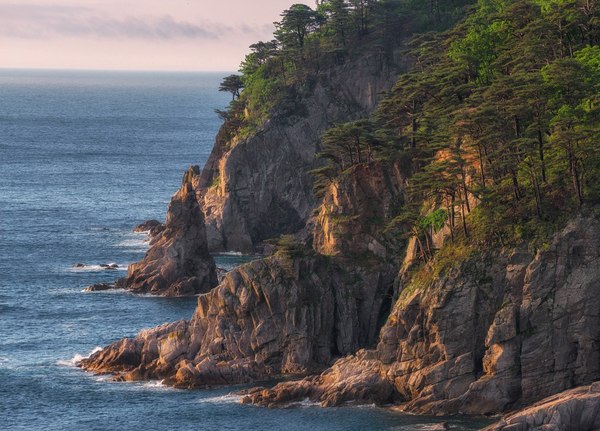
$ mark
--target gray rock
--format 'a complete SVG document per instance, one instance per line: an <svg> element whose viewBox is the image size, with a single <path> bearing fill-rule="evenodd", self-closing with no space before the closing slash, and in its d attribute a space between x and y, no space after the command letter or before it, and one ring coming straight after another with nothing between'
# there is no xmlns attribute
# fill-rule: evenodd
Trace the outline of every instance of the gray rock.
<svg viewBox="0 0 600 431"><path fill-rule="evenodd" d="M310 88L298 89L306 115L288 116L277 115L277 106L271 119L251 138L217 143L202 173L201 191L206 222L209 247L211 251L231 251L252 252L261 241L288 233L293 233L304 227L317 203L313 195L313 179L309 171L318 166L319 162L314 155L318 152L322 133L333 124L366 117L375 108L381 92L390 88L393 84L402 59L396 58L392 62L380 55L370 54L321 74Z"/></svg>
<svg viewBox="0 0 600 431"><path fill-rule="evenodd" d="M558 393L519 411L508 414L499 422L485 429L485 431L514 431L541 430L564 431L595 431L600 429L600 393L586 386ZM595 382L592 386L596 385L600 382Z"/></svg>
<svg viewBox="0 0 600 431"><path fill-rule="evenodd" d="M454 413L487 414L503 412L517 405L527 405L547 396L600 379L600 344L596 342L600 337L600 296L596 293L600 282L600 222L593 218L577 217L552 239L550 246L533 257L521 251L472 257L422 286L407 286L396 303L393 312L381 331L378 348L361 357L342 359L319 377L275 386L271 391L263 391L254 401L260 404L272 404L283 391L287 403L296 399L291 394L316 397L324 405L337 404L341 392L344 400L365 400L364 393L352 390L356 381L386 382L394 388L392 396L405 410L426 414L450 414ZM338 371L342 368L350 371L346 374ZM347 393L338 388L350 388Z"/></svg>
<svg viewBox="0 0 600 431"><path fill-rule="evenodd" d="M129 266L126 281L126 288L136 293L148 293L166 296L186 296L207 292L218 284L215 263L208 251L203 216L198 203L194 187L194 183L198 181L199 170L197 166L191 168L186 172L180 190L173 196L168 209L165 227L158 236L154 238L148 251L142 261Z"/></svg>

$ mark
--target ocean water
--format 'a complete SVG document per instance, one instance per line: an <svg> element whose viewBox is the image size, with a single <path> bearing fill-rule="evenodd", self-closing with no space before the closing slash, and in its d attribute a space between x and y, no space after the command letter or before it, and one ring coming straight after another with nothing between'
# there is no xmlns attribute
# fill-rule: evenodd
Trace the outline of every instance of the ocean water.
<svg viewBox="0 0 600 431"><path fill-rule="evenodd" d="M324 409L306 404L287 409L273 410L241 405L228 388L199 391L185 391L166 388L157 383L119 383L83 372L74 366L75 360L112 341L162 323L191 317L196 299L170 299L132 295L121 291L85 293L81 289L93 283L111 281L124 274L127 263L141 259L147 247L144 235L131 232L134 225L149 218L164 219L169 198L178 187L183 173L190 164L204 165L220 123L213 109L225 107L230 96L216 91L222 74L128 73L0 70L0 429L13 430L270 430L422 430L435 428L443 420L404 415L373 407ZM449 420L452 429L479 429L484 421L461 418ZM217 256L217 264L230 268L245 260L241 256ZM121 267L116 271L102 270L99 264L115 262ZM71 267L77 262L92 266L82 270Z"/></svg>

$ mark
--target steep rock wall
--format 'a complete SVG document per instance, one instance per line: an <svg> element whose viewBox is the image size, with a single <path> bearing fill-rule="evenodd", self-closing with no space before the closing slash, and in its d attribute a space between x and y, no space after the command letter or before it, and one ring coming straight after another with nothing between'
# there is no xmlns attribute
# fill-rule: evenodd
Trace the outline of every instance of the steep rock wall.
<svg viewBox="0 0 600 431"><path fill-rule="evenodd" d="M600 346L597 341L600 336L600 297L596 294L600 281L600 222L593 218L580 217L571 221L564 230L555 236L550 246L533 257L522 251L489 255L469 260L426 285L413 289L407 287L398 300L390 317L381 332L377 349L342 359L320 376L297 382L283 383L270 390L258 389L249 393L247 401L265 405L279 404L308 397L325 405L336 405L344 401L396 403L406 410L418 413L437 414L459 413L484 414L501 412L522 405L526 405L545 397L579 385L588 384L600 378Z"/></svg>
<svg viewBox="0 0 600 431"><path fill-rule="evenodd" d="M247 139L216 145L202 173L202 196L210 251L232 251L251 252L260 241L299 230L305 225L317 203L313 195L313 180L309 171L317 166L316 155L322 133L333 124L365 117L373 111L379 99L379 94L393 85L399 64L406 59L397 58L391 66L389 60L380 55L367 55L319 75L310 90L304 90L301 99L306 115L281 118L276 115L277 106L271 118L255 135ZM233 147L226 150L225 145Z"/></svg>
<svg viewBox="0 0 600 431"><path fill-rule="evenodd" d="M153 236L150 247L142 261L129 265L127 277L116 284L136 293L148 293L165 296L185 296L207 292L217 285L216 265L208 250L203 215L196 194L199 178L199 167L193 166L185 173L180 190L172 197L167 213L165 227Z"/></svg>
<svg viewBox="0 0 600 431"><path fill-rule="evenodd" d="M82 367L93 372L117 373L122 380L167 379L167 383L184 387L240 383L263 379L281 374L303 374L319 372L339 357L350 354L361 348L375 346L379 331L390 311L397 263L364 249L368 253L355 256L324 256L304 245L294 250L282 249L272 256L242 266L228 273L218 287L200 297L195 315L192 319L141 332L137 337L116 342L82 362ZM347 183L363 189L367 194L354 194L351 187L347 192L335 195L347 204L343 207L350 211L359 211L369 203L372 213L385 219L389 214L389 202L402 197L403 180L396 165L376 163L360 167L348 176ZM371 171L377 171L376 180L369 180ZM378 229L364 230L377 237ZM315 234L321 231L321 224L315 224ZM393 256L392 250L384 249L384 254ZM372 194L380 198L370 202Z"/></svg>
<svg viewBox="0 0 600 431"><path fill-rule="evenodd" d="M83 361L82 367L90 371L105 373L118 373L123 380L152 379L168 379L167 383L182 387L196 387L219 384L232 384L258 380L281 374L304 374L322 369L335 357L352 353L362 346L374 343L378 328L377 318L386 292L394 279L380 272L357 269L348 271L325 257L315 255L292 259L282 256L274 256L244 265L229 273L218 287L200 297L195 315L190 321L182 321L141 332L136 338L118 341Z"/></svg>

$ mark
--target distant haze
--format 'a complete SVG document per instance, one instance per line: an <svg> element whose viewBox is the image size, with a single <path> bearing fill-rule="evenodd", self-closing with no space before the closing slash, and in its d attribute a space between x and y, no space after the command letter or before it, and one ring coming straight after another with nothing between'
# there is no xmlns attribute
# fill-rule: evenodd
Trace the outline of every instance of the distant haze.
<svg viewBox="0 0 600 431"><path fill-rule="evenodd" d="M251 44L260 40L271 40L274 22L278 20L281 11L290 6L292 0L23 0L0 0L0 68L50 68L73 69L219 71L236 70ZM307 4L313 6L314 2L310 0Z"/></svg>

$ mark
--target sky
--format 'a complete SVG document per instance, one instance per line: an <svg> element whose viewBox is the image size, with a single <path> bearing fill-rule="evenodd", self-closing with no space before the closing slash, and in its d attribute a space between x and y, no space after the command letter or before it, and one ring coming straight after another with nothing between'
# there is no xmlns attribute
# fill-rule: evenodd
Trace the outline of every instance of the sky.
<svg viewBox="0 0 600 431"><path fill-rule="evenodd" d="M291 0L0 0L0 68L84 69L105 70L233 71L237 69L252 42L272 39L273 22L279 20L281 12L292 4ZM312 0L305 3L313 5Z"/></svg>

